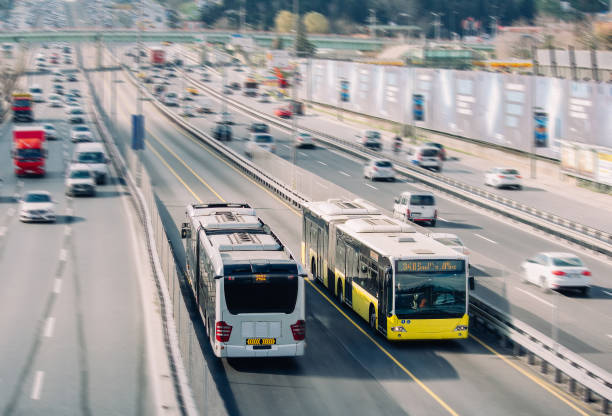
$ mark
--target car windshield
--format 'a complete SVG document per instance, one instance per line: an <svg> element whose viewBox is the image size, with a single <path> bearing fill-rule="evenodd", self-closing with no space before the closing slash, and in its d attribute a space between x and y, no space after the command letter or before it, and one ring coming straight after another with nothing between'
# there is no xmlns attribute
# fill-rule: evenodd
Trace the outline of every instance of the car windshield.
<svg viewBox="0 0 612 416"><path fill-rule="evenodd" d="M552 257L552 262L554 266L563 267L581 267L584 265L583 264L579 258L575 257Z"/></svg>
<svg viewBox="0 0 612 416"><path fill-rule="evenodd" d="M378 161L375 163L377 167L388 168L392 167L392 166L391 162L387 161Z"/></svg>
<svg viewBox="0 0 612 416"><path fill-rule="evenodd" d="M431 143L426 143L427 147L428 146L439 148L442 148L442 145L438 143L429 142Z"/></svg>
<svg viewBox="0 0 612 416"><path fill-rule="evenodd" d="M91 176L90 172L87 170L75 170L71 172L70 177L71 178L79 179L86 178L90 178Z"/></svg>
<svg viewBox="0 0 612 416"><path fill-rule="evenodd" d="M412 260L404 261L400 260L396 264L396 270L416 270L407 272L396 272L395 281L395 308L396 314L400 319L421 318L445 318L462 317L466 312L466 285L465 262L461 260Z"/></svg>
<svg viewBox="0 0 612 416"><path fill-rule="evenodd" d="M47 194L36 194L30 193L32 194L27 194L24 200L24 201L28 203L45 202L51 202L51 197Z"/></svg>
<svg viewBox="0 0 612 416"><path fill-rule="evenodd" d="M104 154L101 152L82 152L78 154L78 162L83 163L104 163L105 159Z"/></svg>
<svg viewBox="0 0 612 416"><path fill-rule="evenodd" d="M55 130L54 126L52 125L44 125L44 129L47 130Z"/></svg>
<svg viewBox="0 0 612 416"><path fill-rule="evenodd" d="M365 133L365 137L368 139L380 139L380 133L376 131L366 131Z"/></svg>
<svg viewBox="0 0 612 416"><path fill-rule="evenodd" d="M435 205L435 201L433 196L431 195L412 195L410 199L410 204L413 205L429 206L433 206Z"/></svg>
<svg viewBox="0 0 612 416"><path fill-rule="evenodd" d="M421 155L425 157L434 157L438 155L438 150L436 149L424 149L421 151Z"/></svg>
<svg viewBox="0 0 612 416"><path fill-rule="evenodd" d="M169 93L165 96L168 98L175 98L178 96L174 93Z"/></svg>
<svg viewBox="0 0 612 416"><path fill-rule="evenodd" d="M79 115L83 114L83 110L79 108L76 108L71 110L71 114L75 115Z"/></svg>
<svg viewBox="0 0 612 416"><path fill-rule="evenodd" d="M78 126L74 128L75 131L80 132L88 132L89 130L90 129L86 126Z"/></svg>
<svg viewBox="0 0 612 416"><path fill-rule="evenodd" d="M517 170L513 169L504 169L500 172L503 174L510 175L517 175L520 173Z"/></svg>
<svg viewBox="0 0 612 416"><path fill-rule="evenodd" d="M446 246L450 246L452 247L459 246L463 246L462 242L457 238L451 237L444 237L442 238L439 237L434 239Z"/></svg>
<svg viewBox="0 0 612 416"><path fill-rule="evenodd" d="M272 143L273 140L271 136L266 135L262 135L260 136L256 136L255 138L255 142L258 143Z"/></svg>
<svg viewBox="0 0 612 416"><path fill-rule="evenodd" d="M34 94L41 93L42 93L42 89L38 88L32 88L31 87L30 92Z"/></svg>

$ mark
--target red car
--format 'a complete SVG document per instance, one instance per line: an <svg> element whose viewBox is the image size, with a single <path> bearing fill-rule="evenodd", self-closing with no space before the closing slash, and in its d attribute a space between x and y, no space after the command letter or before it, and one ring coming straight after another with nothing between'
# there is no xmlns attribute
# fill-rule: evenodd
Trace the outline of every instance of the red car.
<svg viewBox="0 0 612 416"><path fill-rule="evenodd" d="M274 114L277 116L281 118L290 118L292 117L292 113L290 110L290 109L284 107L280 107L276 109Z"/></svg>

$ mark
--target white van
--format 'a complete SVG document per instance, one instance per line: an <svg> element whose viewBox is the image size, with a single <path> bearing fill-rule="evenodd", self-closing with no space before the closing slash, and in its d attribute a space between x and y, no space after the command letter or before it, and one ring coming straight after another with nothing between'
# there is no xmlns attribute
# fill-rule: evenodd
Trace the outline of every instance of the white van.
<svg viewBox="0 0 612 416"><path fill-rule="evenodd" d="M108 166L109 160L107 156L103 145L99 142L95 142L91 143L80 143L75 146L75 148L72 160L73 163L80 163L88 165L94 174L96 182L96 184L104 184L107 182L109 175L109 171Z"/></svg>
<svg viewBox="0 0 612 416"><path fill-rule="evenodd" d="M438 212L434 195L430 192L422 191L418 191L412 192L408 191L402 193L399 197L395 198L393 213L394 217L402 219L405 221L422 222L428 222L432 227L436 225Z"/></svg>
<svg viewBox="0 0 612 416"><path fill-rule="evenodd" d="M439 173L442 169L442 160L441 156L440 149L430 146L421 146L419 147L413 147L408 149L408 158L411 163L423 168L435 170Z"/></svg>

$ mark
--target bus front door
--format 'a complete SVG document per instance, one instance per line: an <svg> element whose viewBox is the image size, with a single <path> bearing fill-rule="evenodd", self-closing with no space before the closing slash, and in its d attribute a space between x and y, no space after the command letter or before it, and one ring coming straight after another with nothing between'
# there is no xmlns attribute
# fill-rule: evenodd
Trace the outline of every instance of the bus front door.
<svg viewBox="0 0 612 416"><path fill-rule="evenodd" d="M389 267L386 271L380 268L378 270L378 330L386 336L387 322L388 298L390 289L391 275L391 270Z"/></svg>

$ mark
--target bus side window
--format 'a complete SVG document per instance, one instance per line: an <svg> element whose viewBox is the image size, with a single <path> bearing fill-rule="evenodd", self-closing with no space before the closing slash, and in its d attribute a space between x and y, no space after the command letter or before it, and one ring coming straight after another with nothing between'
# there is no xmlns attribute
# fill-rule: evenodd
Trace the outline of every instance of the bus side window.
<svg viewBox="0 0 612 416"><path fill-rule="evenodd" d="M362 258L359 262L359 273L357 281L359 285L366 289L367 286L367 282L369 274L368 271L369 269L367 265Z"/></svg>
<svg viewBox="0 0 612 416"><path fill-rule="evenodd" d="M337 242L336 253L336 259L335 264L336 268L340 270L342 274L346 276L345 263L345 256L346 252L345 245L344 241L340 240Z"/></svg>
<svg viewBox="0 0 612 416"><path fill-rule="evenodd" d="M368 283L366 289L369 293L377 297L378 297L378 270L376 266L372 267L373 266L369 267L369 276Z"/></svg>

